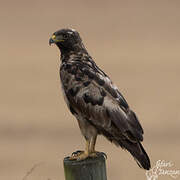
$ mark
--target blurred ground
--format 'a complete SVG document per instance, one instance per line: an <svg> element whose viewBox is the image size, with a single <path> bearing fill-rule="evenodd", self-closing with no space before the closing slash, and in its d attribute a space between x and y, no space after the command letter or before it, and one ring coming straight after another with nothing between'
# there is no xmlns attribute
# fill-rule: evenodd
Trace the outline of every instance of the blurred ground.
<svg viewBox="0 0 180 180"><path fill-rule="evenodd" d="M180 169L180 159L179 155L180 149L180 110L180 85L179 81L180 73L180 10L180 0L158 0L145 1L141 0L99 1L66 1L60 0L44 1L40 0L34 1L7 1L1 1L0 12L1 31L0 56L0 80L1 84L0 105L0 179L7 180L22 180L28 171L36 164L42 162L25 180L57 180L64 179L62 159L73 151L84 148L84 140L81 135L76 121L68 111L63 99L59 83L59 53L57 47L48 47L48 39L54 31L66 27L73 27L79 31L86 47L99 66L110 76L126 98L133 110L137 113L145 131L145 138L144 145L151 159L153 167L158 159L174 162L173 169ZM145 172L138 167L130 155L112 145L100 136L97 143L97 150L106 152L108 156L107 164L108 180L146 179ZM159 180L172 179L167 176L160 176Z"/></svg>

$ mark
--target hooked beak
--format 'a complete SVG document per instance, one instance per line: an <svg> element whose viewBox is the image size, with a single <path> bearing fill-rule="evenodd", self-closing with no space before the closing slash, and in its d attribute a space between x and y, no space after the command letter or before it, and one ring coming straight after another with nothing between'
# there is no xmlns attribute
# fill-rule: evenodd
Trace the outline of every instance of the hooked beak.
<svg viewBox="0 0 180 180"><path fill-rule="evenodd" d="M53 39L51 37L49 40L49 45L51 45L51 44L55 43Z"/></svg>
<svg viewBox="0 0 180 180"><path fill-rule="evenodd" d="M52 36L49 40L49 45L54 44L61 42L63 42L65 40L61 37L56 37L56 35L52 35Z"/></svg>
<svg viewBox="0 0 180 180"><path fill-rule="evenodd" d="M53 44L54 43L55 43L56 36L55 35L51 35L53 36L49 39L49 45Z"/></svg>

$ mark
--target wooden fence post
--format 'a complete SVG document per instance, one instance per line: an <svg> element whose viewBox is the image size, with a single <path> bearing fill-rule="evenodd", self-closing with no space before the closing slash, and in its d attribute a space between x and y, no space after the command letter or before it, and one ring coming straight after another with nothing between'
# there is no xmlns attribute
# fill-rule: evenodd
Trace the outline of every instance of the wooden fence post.
<svg viewBox="0 0 180 180"><path fill-rule="evenodd" d="M69 157L64 158L64 166L65 180L107 180L106 172L105 155L104 153L98 153L98 156L95 158L88 158L82 161L70 160L69 161Z"/></svg>

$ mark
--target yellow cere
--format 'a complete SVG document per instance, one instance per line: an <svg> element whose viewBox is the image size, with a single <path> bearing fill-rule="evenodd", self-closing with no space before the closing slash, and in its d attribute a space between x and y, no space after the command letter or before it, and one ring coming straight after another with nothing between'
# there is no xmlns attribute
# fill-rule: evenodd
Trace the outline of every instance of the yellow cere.
<svg viewBox="0 0 180 180"><path fill-rule="evenodd" d="M52 39L55 39L57 37L54 35L52 35Z"/></svg>

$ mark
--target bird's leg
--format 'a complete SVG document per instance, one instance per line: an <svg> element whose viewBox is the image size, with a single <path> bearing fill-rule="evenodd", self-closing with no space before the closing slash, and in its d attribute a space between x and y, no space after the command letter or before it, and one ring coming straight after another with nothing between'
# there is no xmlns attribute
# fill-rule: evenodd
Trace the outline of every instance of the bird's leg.
<svg viewBox="0 0 180 180"><path fill-rule="evenodd" d="M70 160L83 160L89 157L95 157L97 156L95 150L96 137L98 136L94 136L89 139L91 140L87 139L86 140L86 144L85 151L78 151L72 154L70 158Z"/></svg>
<svg viewBox="0 0 180 180"><path fill-rule="evenodd" d="M86 159L89 155L89 150L90 142L87 138L86 140L86 144L85 151L77 151L73 153L72 154L69 159L72 160L81 160Z"/></svg>
<svg viewBox="0 0 180 180"><path fill-rule="evenodd" d="M101 152L95 151L95 147L97 136L93 136L95 137L92 137L90 141L89 152L89 156L92 157L97 157L99 153L100 154L103 155L107 160L107 155L105 153Z"/></svg>
<svg viewBox="0 0 180 180"><path fill-rule="evenodd" d="M90 140L89 151L89 156L92 157L96 157L97 155L95 149L95 147L97 136L93 136Z"/></svg>

